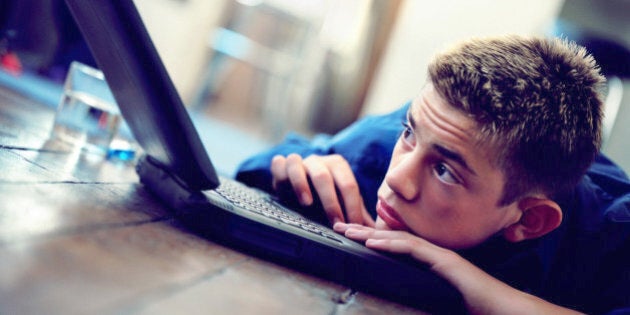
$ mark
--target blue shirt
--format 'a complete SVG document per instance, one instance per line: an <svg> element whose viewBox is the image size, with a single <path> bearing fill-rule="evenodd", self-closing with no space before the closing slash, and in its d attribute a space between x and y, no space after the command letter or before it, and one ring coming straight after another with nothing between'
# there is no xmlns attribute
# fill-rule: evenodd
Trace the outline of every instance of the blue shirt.
<svg viewBox="0 0 630 315"><path fill-rule="evenodd" d="M556 200L564 210L563 221L558 229L538 239L514 243L507 242L500 236L493 237L477 246L459 253L487 272L516 288L533 294L553 303L592 314L610 313L625 314L630 312L630 181L625 173L606 157L600 154L580 182L571 193ZM375 210L377 191L386 173L394 146L402 130L402 123L406 118L408 104L387 115L365 117L333 136L318 135L311 139L294 134L289 135L282 143L243 162L237 173L237 179L250 185L273 193L271 185L270 163L274 155L296 153L304 157L314 154L321 155L340 154L348 161L357 179L367 209L375 216Z"/></svg>

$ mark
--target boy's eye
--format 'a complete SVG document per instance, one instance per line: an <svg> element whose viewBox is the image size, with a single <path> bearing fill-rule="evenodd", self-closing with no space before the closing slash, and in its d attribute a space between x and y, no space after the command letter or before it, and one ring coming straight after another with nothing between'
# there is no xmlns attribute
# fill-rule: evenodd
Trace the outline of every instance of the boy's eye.
<svg viewBox="0 0 630 315"><path fill-rule="evenodd" d="M445 183L450 184L457 184L461 182L455 177L453 173L446 164L442 163L439 163L434 166L434 169L435 173L440 180Z"/></svg>
<svg viewBox="0 0 630 315"><path fill-rule="evenodd" d="M401 137L406 143L412 146L416 145L415 144L415 137L414 132L412 128L408 122L404 121L402 124L404 128Z"/></svg>

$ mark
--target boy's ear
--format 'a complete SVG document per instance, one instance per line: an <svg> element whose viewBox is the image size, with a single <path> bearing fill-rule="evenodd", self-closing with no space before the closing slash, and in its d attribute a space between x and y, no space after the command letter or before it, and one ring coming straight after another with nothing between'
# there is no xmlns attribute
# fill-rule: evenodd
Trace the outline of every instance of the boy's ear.
<svg viewBox="0 0 630 315"><path fill-rule="evenodd" d="M555 202L549 199L534 197L526 197L518 202L517 205L521 212L521 216L519 221L507 227L503 232L504 237L511 242L517 242L529 239L540 237L552 231L559 226L562 220L562 211L560 206Z"/></svg>

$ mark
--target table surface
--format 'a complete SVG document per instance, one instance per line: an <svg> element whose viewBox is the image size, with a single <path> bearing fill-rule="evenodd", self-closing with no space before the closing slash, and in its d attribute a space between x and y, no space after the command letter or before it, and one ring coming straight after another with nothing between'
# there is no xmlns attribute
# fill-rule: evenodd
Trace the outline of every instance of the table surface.
<svg viewBox="0 0 630 315"><path fill-rule="evenodd" d="M48 138L54 114L52 109L8 89L0 87L0 314L284 314L417 314L421 311L384 300L262 260L217 244L186 231L165 207L159 203L139 184L132 164L105 160L98 155L85 153Z"/></svg>

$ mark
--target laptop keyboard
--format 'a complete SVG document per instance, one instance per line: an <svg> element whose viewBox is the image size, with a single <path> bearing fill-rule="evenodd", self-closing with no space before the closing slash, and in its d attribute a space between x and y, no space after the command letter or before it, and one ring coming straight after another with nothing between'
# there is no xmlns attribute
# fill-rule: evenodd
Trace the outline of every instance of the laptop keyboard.
<svg viewBox="0 0 630 315"><path fill-rule="evenodd" d="M301 216L289 212L279 207L267 196L265 196L246 186L237 182L229 180L223 180L220 185L215 191L220 195L237 206L247 210L282 222L299 228L302 230L342 243L341 238L333 232L318 225Z"/></svg>

